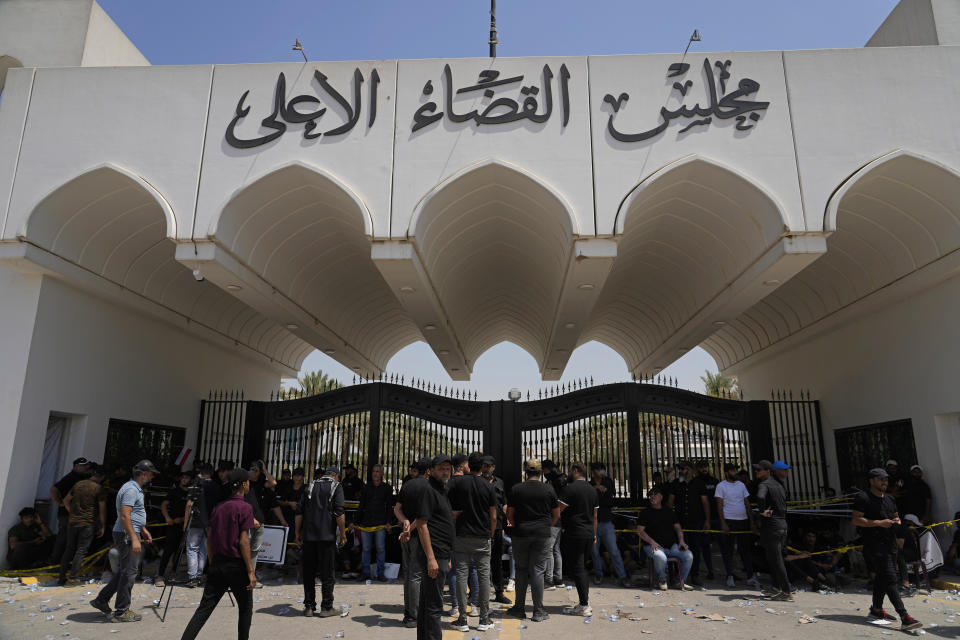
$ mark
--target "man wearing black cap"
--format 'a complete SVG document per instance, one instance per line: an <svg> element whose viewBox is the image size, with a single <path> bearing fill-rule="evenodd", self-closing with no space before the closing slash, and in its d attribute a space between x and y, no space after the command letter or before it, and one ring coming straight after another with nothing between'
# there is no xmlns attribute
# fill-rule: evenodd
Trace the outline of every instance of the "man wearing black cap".
<svg viewBox="0 0 960 640"><path fill-rule="evenodd" d="M526 460L524 466L526 481L512 486L507 503L507 521L512 527L512 542L516 572L516 602L506 613L521 619L525 618L525 598L528 585L531 590L534 610L531 619L535 623L545 620L549 617L544 608L543 598L547 548L550 540L550 527L556 524L560 516L560 508L557 496L552 487L540 480L542 469L540 459Z"/></svg>
<svg viewBox="0 0 960 640"><path fill-rule="evenodd" d="M423 458L415 463L417 476L403 482L394 507L394 513L401 527L400 535L403 565L405 573L403 586L404 598L404 610L403 625L408 628L417 627L421 587L424 568L420 561L419 539L415 532L411 532L411 524L417 519L423 493L429 489L428 474L433 461L428 458Z"/></svg>
<svg viewBox="0 0 960 640"><path fill-rule="evenodd" d="M160 507L161 512L167 526L164 532L164 548L154 579L154 585L163 586L167 578L166 571L172 559L175 563L179 559L175 557L183 537L185 521L185 508L188 501L188 490L194 479L194 473L183 470L177 476L176 480L177 484L170 490L162 501ZM172 566L172 570L175 574L178 567Z"/></svg>
<svg viewBox="0 0 960 640"><path fill-rule="evenodd" d="M706 495L696 482L694 468L691 462L685 460L677 463L677 477L667 488L669 495L664 497L665 506L674 512L685 531L691 531L686 535L694 559L688 583L698 586L702 584L699 575L699 562L704 550L704 545L709 551L709 534L706 534L706 546L696 530L704 529L704 520L709 516L705 513L704 506Z"/></svg>
<svg viewBox="0 0 960 640"><path fill-rule="evenodd" d="M249 491L249 471L241 468L228 472L226 485L231 488L231 496L217 504L210 517L210 537L208 542L211 555L209 573L201 601L183 633L181 640L194 640L228 588L236 601L238 616L238 640L247 640L253 612L252 590L256 582L250 547L249 535L253 525L253 508L244 500L244 494Z"/></svg>
<svg viewBox="0 0 960 640"><path fill-rule="evenodd" d="M601 544L607 552L614 570L622 587L631 587L618 546L612 512L615 489L615 485L612 479L608 476L605 464L601 461L591 462L592 484L597 492L599 503L597 540L593 548L593 560L594 584L601 585L603 577L603 563L600 550Z"/></svg>
<svg viewBox="0 0 960 640"><path fill-rule="evenodd" d="M902 630L918 629L922 624L907 613L899 594L896 562L897 546L894 527L901 524L895 501L887 492L889 476L885 470L877 468L868 473L869 492L859 494L854 500L852 508L852 523L860 529L864 545L863 551L869 567L876 572L873 585L873 599L869 614L870 620L885 621L895 619L882 608L884 597L888 597L900 617Z"/></svg>
<svg viewBox="0 0 960 640"><path fill-rule="evenodd" d="M433 460L427 487L422 493L417 516L407 532L401 534L401 543L409 540L412 532L416 532L420 545L419 560L426 569L421 586L417 630L418 640L442 640L441 618L443 611L442 592L455 537L452 510L446 495L446 485L452 474L452 462L449 455L439 453Z"/></svg>
<svg viewBox="0 0 960 640"><path fill-rule="evenodd" d="M551 527L551 545L548 550L545 580L545 590L554 590L558 587L562 587L563 563L561 551L561 541L562 535L560 522ZM542 462L544 478L553 488L559 499L567 480L567 475L561 472L552 460L547 459Z"/></svg>
<svg viewBox="0 0 960 640"><path fill-rule="evenodd" d="M187 582L185 586L192 588L199 586L207 560L207 532L210 516L214 507L224 499L232 496L235 492L231 491L229 495L224 496L224 487L230 487L229 477L233 466L229 469L224 469L224 462L222 461L217 481L212 479L213 467L208 463L201 464L196 470L198 477L196 481L201 489L194 499L188 499L184 510L185 520L185 553L187 561Z"/></svg>
<svg viewBox="0 0 960 640"><path fill-rule="evenodd" d="M353 464L349 462L343 466L343 474L341 486L342 486L345 500L350 501L358 501L364 488L364 483L358 476L357 469Z"/></svg>
<svg viewBox="0 0 960 640"><path fill-rule="evenodd" d="M50 560L50 564L59 564L66 547L69 535L69 512L63 501L68 493L76 483L88 477L89 473L89 462L84 456L74 460L72 470L51 487L49 492L52 502L58 506L58 513L57 520L58 524L57 537Z"/></svg>
<svg viewBox="0 0 960 640"><path fill-rule="evenodd" d="M512 604L511 600L504 595L504 586L503 555L504 549L504 529L506 521L505 511L506 505L506 492L503 480L495 475L496 461L492 455L485 455L482 460L481 476L488 481L494 490L497 502L497 524L491 542L491 586L495 594L493 601L507 605Z"/></svg>
<svg viewBox="0 0 960 640"><path fill-rule="evenodd" d="M339 545L346 543L346 530L343 488L338 481L339 469L330 466L323 476L314 482L308 493L302 496L296 515L296 540L302 551L302 575L304 590L304 616L313 616L317 610L315 580L319 566L321 588L320 618L338 615L333 606L335 577L334 568L339 530Z"/></svg>
<svg viewBox="0 0 960 640"><path fill-rule="evenodd" d="M116 594L115 611L110 620L114 622L138 622L142 617L130 610L131 592L139 566L141 551L141 536L146 543L152 542L152 537L146 526L147 519L143 487L150 482L158 471L150 460L142 460L133 466L133 478L121 487L117 495L116 502L118 517L113 529L114 546L119 554L119 566L109 582L90 603L93 607L110 616L111 612L109 602L112 596Z"/></svg>
<svg viewBox="0 0 960 640"><path fill-rule="evenodd" d="M760 541L765 553L773 584L773 588L762 592L765 598L778 601L793 601L791 587L784 562L784 548L786 544L788 532L786 517L786 491L782 482L785 478L790 467L779 460L773 465L767 460L762 460L753 466L756 472L759 483L757 491L757 503L760 516ZM777 477L772 476L776 469Z"/></svg>

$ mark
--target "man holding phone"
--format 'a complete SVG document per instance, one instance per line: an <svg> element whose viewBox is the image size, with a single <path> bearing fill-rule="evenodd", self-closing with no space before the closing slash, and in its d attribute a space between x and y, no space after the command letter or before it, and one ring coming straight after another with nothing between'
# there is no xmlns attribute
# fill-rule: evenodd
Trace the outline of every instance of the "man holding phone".
<svg viewBox="0 0 960 640"><path fill-rule="evenodd" d="M338 613L333 607L335 578L334 569L337 547L346 543L346 530L343 486L339 483L340 470L334 466L326 469L324 475L313 483L309 490L301 497L295 518L296 541L302 550L301 563L304 592L304 616L332 617ZM321 610L317 613L315 578L319 567L321 581Z"/></svg>

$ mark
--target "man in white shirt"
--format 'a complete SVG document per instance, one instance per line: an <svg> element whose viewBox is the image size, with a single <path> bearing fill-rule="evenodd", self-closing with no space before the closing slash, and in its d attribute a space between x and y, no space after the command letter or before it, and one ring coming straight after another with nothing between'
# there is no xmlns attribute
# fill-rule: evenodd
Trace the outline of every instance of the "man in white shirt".
<svg viewBox="0 0 960 640"><path fill-rule="evenodd" d="M735 543L747 577L747 584L759 588L759 583L754 575L750 550L753 536L749 533L739 532L753 532L754 528L749 500L749 492L743 482L737 480L737 465L729 463L724 466L724 480L718 483L714 492L723 532L722 541L722 554L727 576L726 585L734 588L737 578L734 573L733 547Z"/></svg>

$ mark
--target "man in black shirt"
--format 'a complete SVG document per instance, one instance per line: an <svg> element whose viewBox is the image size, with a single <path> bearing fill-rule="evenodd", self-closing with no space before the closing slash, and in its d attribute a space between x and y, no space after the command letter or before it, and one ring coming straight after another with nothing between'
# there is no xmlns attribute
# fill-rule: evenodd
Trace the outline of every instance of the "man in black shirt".
<svg viewBox="0 0 960 640"><path fill-rule="evenodd" d="M393 512L401 527L400 535L403 567L405 572L403 588L404 596L404 610L403 625L409 629L417 626L421 587L424 568L419 559L419 540L415 531L411 531L411 525L418 517L422 495L429 487L427 475L432 462L429 458L423 458L416 463L417 475L403 483L397 497Z"/></svg>
<svg viewBox="0 0 960 640"><path fill-rule="evenodd" d="M362 545L362 573L365 579L369 578L371 553L375 545L376 551L377 574L376 580L382 582L388 581L384 575L385 565L387 523L390 510L393 504L393 486L383 481L383 471L381 465L375 464L371 471L372 481L362 488L358 507L359 521Z"/></svg>
<svg viewBox="0 0 960 640"><path fill-rule="evenodd" d="M601 543L607 552L621 586L631 587L617 543L616 533L613 521L612 510L615 491L614 481L607 475L605 463L599 461L591 462L592 484L597 492L599 501L597 541L593 548L593 560L594 584L598 585L602 583L604 566L600 550Z"/></svg>
<svg viewBox="0 0 960 640"><path fill-rule="evenodd" d="M861 529L864 555L875 574L872 605L869 614L870 619L881 620L896 619L886 613L882 607L884 596L888 597L900 617L902 630L918 629L922 624L907 613L898 592L896 563L897 545L894 528L901 524L895 501L886 491L890 478L885 470L877 468L868 473L869 493L861 493L855 498L852 508L852 523Z"/></svg>
<svg viewBox="0 0 960 640"><path fill-rule="evenodd" d="M483 455L475 451L468 457L468 473L460 477L456 483L450 483L448 494L456 524L455 557L457 580L459 618L452 624L458 631L469 631L467 620L467 583L471 566L475 567L478 575L479 615L478 631L484 631L494 628L489 616L491 538L496 528L497 516L497 498L491 484L481 477Z"/></svg>
<svg viewBox="0 0 960 640"><path fill-rule="evenodd" d="M563 562L574 579L579 598L578 605L570 609L569 613L586 617L592 615L592 610L589 604L589 582L585 562L586 557L591 554L597 535L599 502L598 493L586 480L586 465L579 461L571 464L569 471L568 481L562 489L558 500L562 519L562 547L564 558Z"/></svg>
<svg viewBox="0 0 960 640"><path fill-rule="evenodd" d="M352 463L347 463L343 468L343 477L342 484L345 500L350 501L358 501L364 486L363 481L358 477L356 468Z"/></svg>
<svg viewBox="0 0 960 640"><path fill-rule="evenodd" d="M171 489L161 503L160 508L162 514L167 525L165 532L164 547L153 583L162 586L167 578L166 569L171 560L178 560L174 557L179 547L183 536L186 505L188 498L187 490L193 480L193 474L182 470L178 475L176 480L177 484ZM178 567L175 566L171 568L175 574Z"/></svg>
<svg viewBox="0 0 960 640"><path fill-rule="evenodd" d="M652 560L658 580L659 590L667 590L667 575L666 570L668 558L679 558L681 565L681 583L686 591L694 588L686 582L693 560L693 554L685 543L683 531L678 517L672 510L662 505L663 497L660 489L654 485L648 492L650 508L641 512L638 519L637 532L644 546L642 551Z"/></svg>
<svg viewBox="0 0 960 640"><path fill-rule="evenodd" d="M923 479L923 468L918 464L914 464L910 469L910 475L905 484L905 494L902 504L898 502L898 512L916 515L923 525L931 522L930 515L930 510L932 502L932 493L930 487Z"/></svg>
<svg viewBox="0 0 960 640"><path fill-rule="evenodd" d="M50 559L50 564L59 564L66 547L69 534L69 513L63 502L64 498L75 484L89 476L89 462L84 456L74 460L72 470L51 487L49 492L52 501L59 506L57 518L58 528L57 538Z"/></svg>
<svg viewBox="0 0 960 640"><path fill-rule="evenodd" d="M333 606L335 577L334 571L338 534L340 546L346 542L346 527L344 515L344 497L342 488L337 479L340 470L333 467L326 469L324 475L313 483L309 493L305 492L300 501L295 522L297 544L302 547L302 577L304 589L304 616L313 616L317 610L315 579L319 568L321 587L320 617L330 617L339 614Z"/></svg>
<svg viewBox="0 0 960 640"><path fill-rule="evenodd" d="M250 467L250 489L245 498L252 508L254 513L255 527L250 533L251 560L255 570L260 551L267 514L275 511L275 515L282 517L273 489L276 485L276 480L270 474L262 460L257 460ZM255 588L262 588L262 583L258 581ZM289 526L284 520L282 526Z"/></svg>
<svg viewBox="0 0 960 640"><path fill-rule="evenodd" d="M186 540L185 551L187 562L187 587L198 587L207 561L207 530L209 526L209 519L213 509L223 498L223 485L220 481L220 476L227 477L232 469L226 471L213 480L213 466L207 463L199 466L197 470L200 489L197 501L188 500L185 506L184 513L187 522L184 523ZM229 487L233 485L228 482L225 486Z"/></svg>
<svg viewBox="0 0 960 640"><path fill-rule="evenodd" d="M401 534L401 543L409 540L412 532L416 532L420 546L419 561L426 569L421 585L417 629L418 640L441 640L443 635L441 621L443 610L442 594L455 535L452 511L446 495L446 485L452 474L452 462L449 455L439 454L433 458L430 475L425 488L421 493L416 517L409 530Z"/></svg>
<svg viewBox="0 0 960 640"><path fill-rule="evenodd" d="M548 550L545 580L545 590L553 590L563 586L562 575L561 528L559 521L555 526L551 527L551 545ZM544 479L550 483L559 498L568 477L560 471L552 460L543 460Z"/></svg>
<svg viewBox="0 0 960 640"><path fill-rule="evenodd" d="M8 531L8 548L7 561L9 568L14 570L27 569L41 561L50 548L52 534L40 518L35 509L26 506L19 513L20 522Z"/></svg>
<svg viewBox="0 0 960 640"><path fill-rule="evenodd" d="M787 540L788 532L786 517L786 491L782 482L786 479L790 466L779 460L772 464L765 459L754 465L759 483L757 491L757 504L760 517L760 543L764 550L773 583L772 589L762 591L764 597L779 601L793 601L791 587L784 562L783 550Z"/></svg>
<svg viewBox="0 0 960 640"><path fill-rule="evenodd" d="M493 601L508 605L513 603L504 593L504 580L503 561L504 541L503 537L506 520L505 512L506 504L506 492L503 480L495 475L496 461L492 455L485 455L482 460L481 476L489 482L494 491L497 502L497 521L491 544L491 585L495 595Z"/></svg>
<svg viewBox="0 0 960 640"><path fill-rule="evenodd" d="M544 581L546 566L546 554L550 539L550 528L559 520L560 508L556 494L550 485L541 481L541 461L535 458L527 460L524 466L526 481L515 485L511 488L507 504L507 521L512 527L512 539L516 576L516 603L506 612L521 619L525 618L525 600L528 584L532 592L534 610L531 620L538 623L548 618L543 604Z"/></svg>
<svg viewBox="0 0 960 640"><path fill-rule="evenodd" d="M718 481L709 472L709 465L707 461L701 460L696 463L696 473L689 485L689 499L697 502L697 508L692 511L698 519L691 528L706 530L714 529L713 522L713 499ZM698 585L702 584L699 578L701 558L707 567L707 580L714 580L714 574L711 544L711 534L700 532L688 533L686 538L693 555L693 564L691 568L691 584Z"/></svg>
<svg viewBox="0 0 960 640"><path fill-rule="evenodd" d="M281 488L278 481L277 501L284 519L288 524L295 521L295 511L302 497L306 490L306 486L304 482L305 476L305 470L301 466L292 470L292 477L290 483Z"/></svg>

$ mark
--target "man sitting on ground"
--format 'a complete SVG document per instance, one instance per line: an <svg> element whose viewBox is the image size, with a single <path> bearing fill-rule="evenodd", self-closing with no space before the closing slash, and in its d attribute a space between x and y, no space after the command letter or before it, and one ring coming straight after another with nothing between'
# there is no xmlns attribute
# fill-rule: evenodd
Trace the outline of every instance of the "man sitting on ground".
<svg viewBox="0 0 960 640"><path fill-rule="evenodd" d="M668 558L678 558L681 564L680 575L680 582L685 590L693 590L693 586L686 583L693 561L693 555L684 540L684 536L678 517L672 510L663 506L663 495L659 487L652 487L648 493L650 508L642 512L638 520L637 531L643 544L643 550L647 557L652 559L659 589L667 590L667 566Z"/></svg>
<svg viewBox="0 0 960 640"><path fill-rule="evenodd" d="M35 509L27 507L19 512L20 522L8 531L8 551L7 560L10 569L18 570L30 568L43 560L50 551L53 541L52 533L41 520Z"/></svg>

